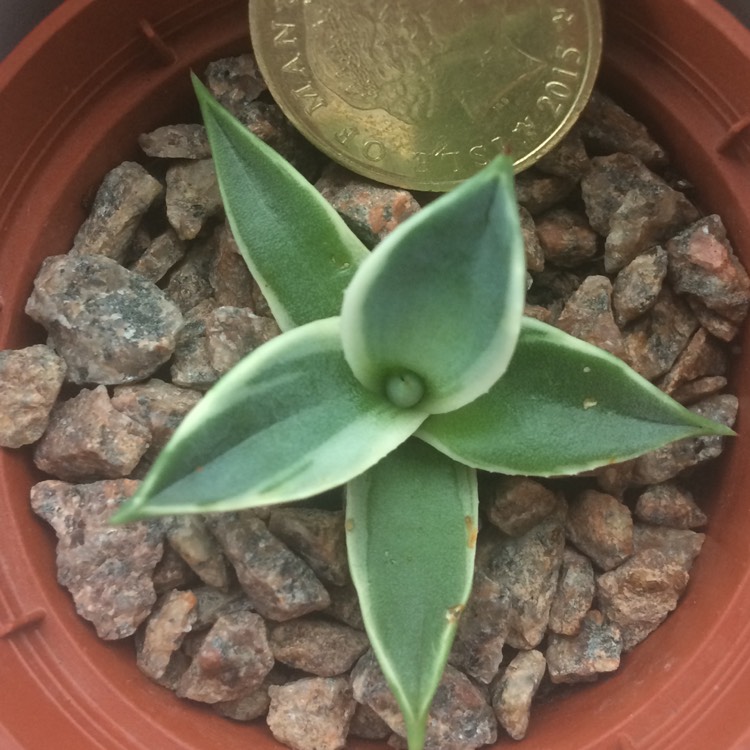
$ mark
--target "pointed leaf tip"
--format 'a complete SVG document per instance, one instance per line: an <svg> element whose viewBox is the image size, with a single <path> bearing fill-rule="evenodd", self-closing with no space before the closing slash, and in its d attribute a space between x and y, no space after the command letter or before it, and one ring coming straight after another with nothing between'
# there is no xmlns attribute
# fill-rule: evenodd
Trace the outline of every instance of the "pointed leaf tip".
<svg viewBox="0 0 750 750"><path fill-rule="evenodd" d="M279 325L284 330L315 320L339 315L344 291L359 264L370 252L316 189L279 154L254 134L220 105L194 74L193 83L204 119L227 217L240 250L251 272L260 286Z"/></svg>

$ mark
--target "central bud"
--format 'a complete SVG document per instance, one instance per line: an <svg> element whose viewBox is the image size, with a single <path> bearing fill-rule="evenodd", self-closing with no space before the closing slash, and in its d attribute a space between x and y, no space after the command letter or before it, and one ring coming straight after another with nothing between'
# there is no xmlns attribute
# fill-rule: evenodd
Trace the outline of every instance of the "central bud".
<svg viewBox="0 0 750 750"><path fill-rule="evenodd" d="M407 409L415 406L423 399L425 392L425 388L423 380L413 372L407 371L391 374L385 382L385 394L388 400L397 407Z"/></svg>

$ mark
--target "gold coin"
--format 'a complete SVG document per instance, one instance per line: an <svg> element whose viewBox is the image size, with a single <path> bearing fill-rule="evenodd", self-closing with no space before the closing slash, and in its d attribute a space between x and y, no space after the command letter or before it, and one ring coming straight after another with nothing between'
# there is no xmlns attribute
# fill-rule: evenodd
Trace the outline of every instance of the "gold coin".
<svg viewBox="0 0 750 750"><path fill-rule="evenodd" d="M602 51L601 13L598 0L250 0L250 24L254 53L271 92L292 123L318 148L353 171L385 183L416 190L445 191L470 176L500 152L512 155L517 171L526 168L555 146L572 126L590 96Z"/></svg>

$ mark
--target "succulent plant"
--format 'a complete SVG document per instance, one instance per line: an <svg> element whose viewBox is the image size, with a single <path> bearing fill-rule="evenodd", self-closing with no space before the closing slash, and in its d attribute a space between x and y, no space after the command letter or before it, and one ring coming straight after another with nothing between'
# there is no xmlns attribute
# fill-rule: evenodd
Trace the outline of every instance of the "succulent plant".
<svg viewBox="0 0 750 750"><path fill-rule="evenodd" d="M245 260L264 292L283 333L249 354L208 392L177 430L130 501L115 516L118 523L159 515L229 511L299 500L345 484L346 532L350 568L373 650L403 713L410 750L422 748L429 708L446 663L461 612L470 594L478 520L477 470L540 476L572 474L628 459L678 439L703 434L729 435L733 432L684 408L613 356L523 314L526 285L524 252L510 158L500 156L457 188L430 203L369 252L317 191L276 153L224 110L195 78L194 82L208 132L228 219Z"/></svg>

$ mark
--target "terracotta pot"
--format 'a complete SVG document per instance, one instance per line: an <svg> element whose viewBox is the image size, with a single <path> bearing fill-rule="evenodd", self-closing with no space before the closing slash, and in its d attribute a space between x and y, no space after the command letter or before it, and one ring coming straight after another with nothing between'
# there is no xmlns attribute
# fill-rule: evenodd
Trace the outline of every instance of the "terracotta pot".
<svg viewBox="0 0 750 750"><path fill-rule="evenodd" d="M242 49L246 39L245 0L69 0L0 65L0 348L16 348L44 339L21 312L42 256L67 252L88 200L106 171L125 158L136 158L135 135L158 125L178 121L195 111L186 73L189 68L200 70L209 59ZM0 746L5 750L46 750L51 747L80 750L197 750L277 747L265 729L236 724L178 700L139 675L128 644L103 644L75 613L69 595L56 584L52 533L27 507L28 488L37 478L28 453L3 451L0 460ZM537 707L524 748L531 750L750 748L750 562L748 492L748 380L737 376L750 368L750 348L746 332L732 385L741 398L740 437L732 441L708 488L709 534L683 603L660 630L628 656L617 675ZM750 67L750 35L712 0L611 0L608 4L604 87L645 122L670 150L683 173L696 184L703 209L722 213L736 248L750 266Z"/></svg>

